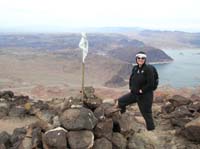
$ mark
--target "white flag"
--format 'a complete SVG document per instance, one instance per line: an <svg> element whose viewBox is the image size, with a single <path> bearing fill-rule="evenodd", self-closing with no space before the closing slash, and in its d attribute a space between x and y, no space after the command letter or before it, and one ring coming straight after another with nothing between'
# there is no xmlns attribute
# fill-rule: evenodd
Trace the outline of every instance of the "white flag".
<svg viewBox="0 0 200 149"><path fill-rule="evenodd" d="M82 33L82 37L80 41L79 46L82 50L83 55L82 56L82 61L84 64L84 61L88 53L88 42L87 38L86 33Z"/></svg>

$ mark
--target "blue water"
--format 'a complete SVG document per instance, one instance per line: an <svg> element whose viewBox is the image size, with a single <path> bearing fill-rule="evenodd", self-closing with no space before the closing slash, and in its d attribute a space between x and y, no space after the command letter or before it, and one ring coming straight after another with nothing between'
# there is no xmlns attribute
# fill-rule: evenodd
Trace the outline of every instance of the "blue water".
<svg viewBox="0 0 200 149"><path fill-rule="evenodd" d="M163 51L174 59L174 61L168 64L161 64L155 65L158 71L160 79L160 85L170 85L177 88L188 87L193 87L200 86L200 50L165 50Z"/></svg>

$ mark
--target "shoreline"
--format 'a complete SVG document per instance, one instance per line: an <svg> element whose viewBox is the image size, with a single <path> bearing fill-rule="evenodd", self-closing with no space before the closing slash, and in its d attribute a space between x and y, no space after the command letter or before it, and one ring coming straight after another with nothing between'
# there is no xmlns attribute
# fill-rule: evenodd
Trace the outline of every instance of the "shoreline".
<svg viewBox="0 0 200 149"><path fill-rule="evenodd" d="M146 64L156 65L163 64L168 64L173 62L173 59L172 61L168 61L158 62L150 62ZM136 63L132 63L133 66L138 65Z"/></svg>
<svg viewBox="0 0 200 149"><path fill-rule="evenodd" d="M172 61L168 61L158 62L150 62L148 63L154 65L163 64L168 64L173 62L173 59Z"/></svg>

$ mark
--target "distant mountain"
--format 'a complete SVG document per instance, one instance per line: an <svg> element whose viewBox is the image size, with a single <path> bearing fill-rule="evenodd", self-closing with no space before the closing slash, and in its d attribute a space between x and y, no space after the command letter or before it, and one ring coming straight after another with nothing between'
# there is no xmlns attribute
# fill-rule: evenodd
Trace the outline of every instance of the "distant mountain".
<svg viewBox="0 0 200 149"><path fill-rule="evenodd" d="M154 48L146 45L141 41L129 38L127 36L119 34L102 34L88 34L89 46L89 52L93 54L101 55L118 59L122 61L130 63L134 63L134 58L137 51L143 51L147 52L148 56L149 62L162 62L171 61L172 59L160 49ZM2 34L0 37L0 48L3 49L7 48L24 49L30 49L34 51L40 50L41 51L50 51L67 50L71 50L70 54L75 56L78 55L73 53L78 51L74 49L79 49L78 45L81 37L80 34Z"/></svg>
<svg viewBox="0 0 200 149"><path fill-rule="evenodd" d="M191 33L176 31L162 31L145 30L141 31L137 31L135 32L123 33L133 39L136 39L144 42L145 44L150 45L154 47L168 49L187 49L200 48L200 33Z"/></svg>

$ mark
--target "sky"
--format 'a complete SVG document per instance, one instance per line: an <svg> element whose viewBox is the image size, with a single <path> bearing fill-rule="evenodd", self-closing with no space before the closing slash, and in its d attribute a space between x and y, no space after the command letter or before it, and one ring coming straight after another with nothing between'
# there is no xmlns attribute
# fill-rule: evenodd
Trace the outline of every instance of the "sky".
<svg viewBox="0 0 200 149"><path fill-rule="evenodd" d="M42 30L49 29L51 30L71 28L96 27L138 27L147 29L162 30L176 30L194 32L200 32L200 0L0 0L0 30L7 29L22 29L35 30L39 29Z"/></svg>

